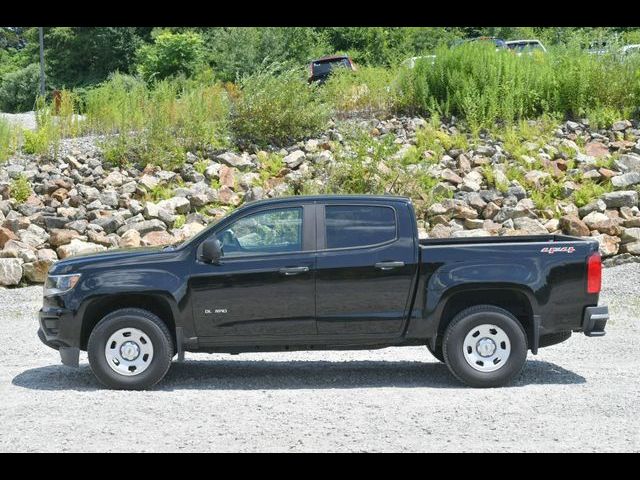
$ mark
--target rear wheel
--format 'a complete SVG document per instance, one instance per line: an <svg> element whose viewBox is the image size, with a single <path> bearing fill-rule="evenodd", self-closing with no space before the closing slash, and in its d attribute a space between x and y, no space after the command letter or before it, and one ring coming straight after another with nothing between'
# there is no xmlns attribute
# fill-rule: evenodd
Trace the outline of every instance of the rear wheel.
<svg viewBox="0 0 640 480"><path fill-rule="evenodd" d="M107 387L115 389L138 390L150 388L164 377L170 366L173 355L173 342L168 328L160 318L148 311L134 308L127 308L113 312L105 317L99 322L90 335L87 348L90 365L96 377Z"/></svg>
<svg viewBox="0 0 640 480"><path fill-rule="evenodd" d="M527 350L527 343L525 331L515 316L506 310L490 305L481 305L468 308L456 315L447 328L443 340L443 357L450 371L462 382L473 387L495 387L504 385L512 381L521 371L526 360Z"/></svg>

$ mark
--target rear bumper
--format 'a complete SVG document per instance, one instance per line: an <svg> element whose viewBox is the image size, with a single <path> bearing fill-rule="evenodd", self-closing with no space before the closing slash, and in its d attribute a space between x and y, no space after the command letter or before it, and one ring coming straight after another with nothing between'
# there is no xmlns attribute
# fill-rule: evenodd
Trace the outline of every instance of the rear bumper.
<svg viewBox="0 0 640 480"><path fill-rule="evenodd" d="M591 337L605 336L605 327L609 317L608 306L604 306L586 307L583 316L582 330L585 335Z"/></svg>

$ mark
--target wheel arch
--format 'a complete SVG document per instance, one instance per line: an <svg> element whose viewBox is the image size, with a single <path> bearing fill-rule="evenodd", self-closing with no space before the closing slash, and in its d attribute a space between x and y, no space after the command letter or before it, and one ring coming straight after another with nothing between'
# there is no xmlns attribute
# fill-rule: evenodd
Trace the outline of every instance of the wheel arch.
<svg viewBox="0 0 640 480"><path fill-rule="evenodd" d="M539 318L537 304L533 292L527 288L517 285L481 285L450 289L442 299L436 312L437 324L437 333L434 344L441 340L448 325L457 314L466 308L478 305L493 305L504 309L512 313L518 320L524 329L527 337L528 346L534 354L537 353L539 337Z"/></svg>
<svg viewBox="0 0 640 480"><path fill-rule="evenodd" d="M86 350L90 334L101 319L107 315L115 311L126 308L137 308L146 310L158 316L165 324L170 331L175 350L177 346L176 335L176 311L172 301L164 295L159 293L126 293L128 294L106 295L88 300L86 304L82 306L80 310L81 325L80 348Z"/></svg>

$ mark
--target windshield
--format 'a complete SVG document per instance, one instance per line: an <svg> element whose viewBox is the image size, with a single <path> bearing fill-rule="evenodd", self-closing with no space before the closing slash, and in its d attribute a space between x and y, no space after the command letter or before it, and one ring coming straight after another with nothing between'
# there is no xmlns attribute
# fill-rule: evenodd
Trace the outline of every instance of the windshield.
<svg viewBox="0 0 640 480"><path fill-rule="evenodd" d="M520 52L529 52L535 50L542 50L541 44L537 42L520 42L514 43L507 44L508 48Z"/></svg>
<svg viewBox="0 0 640 480"><path fill-rule="evenodd" d="M312 71L314 76L327 74L334 68L339 67L350 68L349 60L346 58L339 58L341 59L336 59L317 61L312 63Z"/></svg>

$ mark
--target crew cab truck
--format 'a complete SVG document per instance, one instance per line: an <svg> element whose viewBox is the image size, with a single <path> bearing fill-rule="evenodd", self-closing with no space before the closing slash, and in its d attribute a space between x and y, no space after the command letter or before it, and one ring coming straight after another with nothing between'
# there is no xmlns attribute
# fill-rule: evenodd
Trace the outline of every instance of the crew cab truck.
<svg viewBox="0 0 640 480"><path fill-rule="evenodd" d="M576 331L592 337L604 335L609 309L598 305L601 277L601 263L596 240L556 235L437 239L419 239L413 205L408 198L388 196L299 196L248 203L181 244L162 248L116 250L66 259L52 266L45 287L38 334L45 344L59 350L63 364L78 366L79 350L86 350L91 368L98 379L108 387L120 389L147 389L163 379L176 355L181 362L185 352L229 352L358 349L424 345L461 381L473 387L494 387L510 383L522 369L528 352L566 340Z"/></svg>

